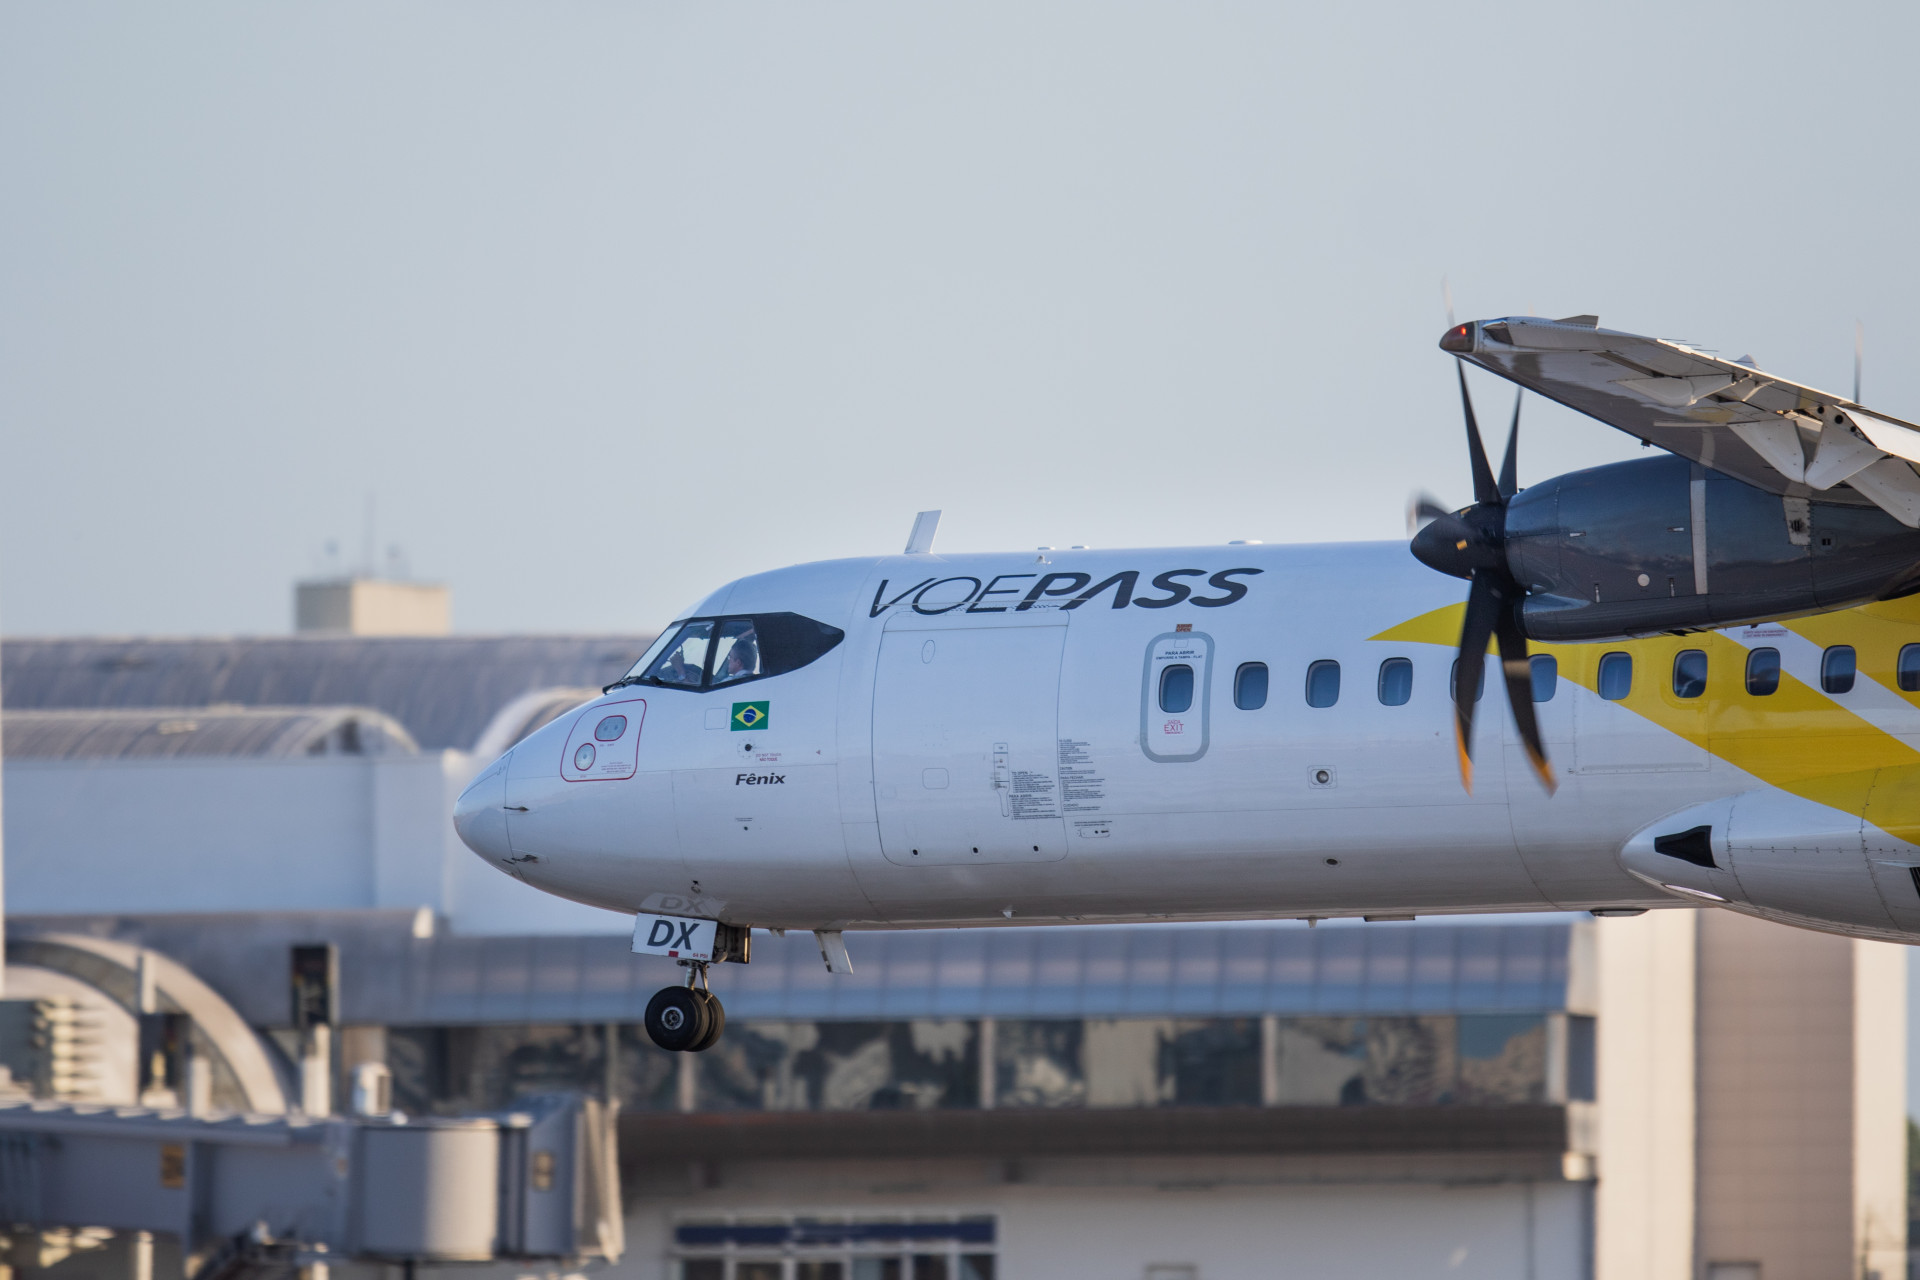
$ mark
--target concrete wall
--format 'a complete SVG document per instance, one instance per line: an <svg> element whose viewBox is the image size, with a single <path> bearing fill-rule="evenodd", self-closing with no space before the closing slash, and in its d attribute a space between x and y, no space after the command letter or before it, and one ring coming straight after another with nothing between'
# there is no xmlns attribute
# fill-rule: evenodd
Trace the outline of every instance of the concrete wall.
<svg viewBox="0 0 1920 1280"><path fill-rule="evenodd" d="M1698 1035L1699 1111L1699 1254L1702 1264L1759 1261L1766 1280L1832 1277L1849 1273L1853 1246L1854 1026L1852 941L1710 910L1699 915Z"/></svg>
<svg viewBox="0 0 1920 1280"><path fill-rule="evenodd" d="M431 907L456 932L475 934L624 933L631 918L562 901L511 878L465 849L451 827L451 805L474 768L465 753L444 750L415 756L87 761L8 760L4 768L8 911L15 914L126 913Z"/></svg>
<svg viewBox="0 0 1920 1280"><path fill-rule="evenodd" d="M947 1214L991 1214L997 1219L999 1277L1098 1277L1107 1280L1325 1280L1401 1280L1416 1276L1472 1276L1479 1280L1581 1280L1588 1275L1588 1185L1563 1182L1396 1181L1388 1170L1377 1180L1315 1179L1304 1169L1292 1180L1272 1180L1236 1163L1138 1159L1108 1162L1100 1171L1071 1162L1022 1170L1023 1181L1007 1183L998 1164L814 1162L729 1166L719 1186L704 1190L684 1181L670 1196L653 1186L643 1191L626 1223L628 1254L604 1275L622 1280L672 1280L672 1229L677 1220L730 1216L756 1221L802 1216L864 1220Z"/></svg>
<svg viewBox="0 0 1920 1280"><path fill-rule="evenodd" d="M1712 1274L1715 1264L1756 1264L1765 1280L1905 1275L1905 957L1903 947L1816 934L1719 910L1653 912L1635 919L1598 921L1595 934L1600 986L1597 1131L1596 1274L1601 1280L1676 1279Z"/></svg>
<svg viewBox="0 0 1920 1280"><path fill-rule="evenodd" d="M1696 911L1666 909L1631 918L1598 920L1594 925L1598 1009L1595 1139L1597 1166L1595 1275L1601 1280L1691 1280L1695 1189L1694 1031L1695 1015Z"/></svg>

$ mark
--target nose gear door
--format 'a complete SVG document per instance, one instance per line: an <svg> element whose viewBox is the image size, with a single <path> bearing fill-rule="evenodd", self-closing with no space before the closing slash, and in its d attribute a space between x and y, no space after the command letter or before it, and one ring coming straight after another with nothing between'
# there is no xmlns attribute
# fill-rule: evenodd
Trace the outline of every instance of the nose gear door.
<svg viewBox="0 0 1920 1280"><path fill-rule="evenodd" d="M884 633L876 673L873 725L875 795L883 856L895 864L916 865L1052 861L1066 857L1066 845L1058 782L1058 697L1066 618L1054 617L1014 625L950 626L899 625Z"/></svg>

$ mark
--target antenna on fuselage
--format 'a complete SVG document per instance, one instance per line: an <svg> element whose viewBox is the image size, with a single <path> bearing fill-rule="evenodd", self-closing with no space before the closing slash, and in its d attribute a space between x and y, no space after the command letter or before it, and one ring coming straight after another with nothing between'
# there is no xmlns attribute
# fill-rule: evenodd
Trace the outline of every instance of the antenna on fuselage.
<svg viewBox="0 0 1920 1280"><path fill-rule="evenodd" d="M905 550L905 554L926 554L931 553L942 512L940 510L920 511L916 516Z"/></svg>
<svg viewBox="0 0 1920 1280"><path fill-rule="evenodd" d="M1854 350L1853 404L1860 404L1864 333L1862 322L1856 319Z"/></svg>

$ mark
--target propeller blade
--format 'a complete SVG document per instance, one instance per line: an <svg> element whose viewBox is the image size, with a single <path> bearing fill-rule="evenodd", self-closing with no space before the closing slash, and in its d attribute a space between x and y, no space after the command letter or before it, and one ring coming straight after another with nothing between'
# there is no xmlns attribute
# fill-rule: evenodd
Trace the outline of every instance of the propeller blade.
<svg viewBox="0 0 1920 1280"><path fill-rule="evenodd" d="M1407 517L1408 535L1412 536L1427 524L1444 517L1450 518L1452 514L1451 510L1444 507L1430 495L1422 493L1410 496L1408 504Z"/></svg>
<svg viewBox="0 0 1920 1280"><path fill-rule="evenodd" d="M1470 459L1474 482L1475 503L1501 505L1501 495L1490 466L1477 424L1476 418L1464 375L1464 365L1457 361L1456 366L1468 439Z"/></svg>
<svg viewBox="0 0 1920 1280"><path fill-rule="evenodd" d="M1525 636L1519 624L1519 601L1517 597L1503 605L1498 614L1495 631L1509 702L1520 738L1531 765L1550 795L1555 792L1557 786L1540 732L1534 708L1530 658Z"/></svg>
<svg viewBox="0 0 1920 1280"><path fill-rule="evenodd" d="M1475 705L1480 694L1488 645L1505 606L1493 576L1478 573L1472 581L1464 617L1460 646L1454 670L1453 695L1455 706L1456 745L1464 788L1471 794L1473 774L1471 752Z"/></svg>
<svg viewBox="0 0 1920 1280"><path fill-rule="evenodd" d="M1503 499L1510 499L1517 491L1517 439L1522 399L1525 389L1517 390L1507 446L1498 482L1499 491Z"/></svg>

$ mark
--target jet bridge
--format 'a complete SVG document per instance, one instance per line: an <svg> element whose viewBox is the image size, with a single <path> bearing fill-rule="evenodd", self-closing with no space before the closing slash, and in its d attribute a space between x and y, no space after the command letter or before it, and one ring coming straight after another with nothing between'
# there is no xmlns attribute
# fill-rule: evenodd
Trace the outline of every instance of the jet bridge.
<svg viewBox="0 0 1920 1280"><path fill-rule="evenodd" d="M623 1248L613 1106L572 1095L547 1095L499 1114L458 1118L326 1117L240 1113L190 1116L186 1111L25 1100L0 1103L0 1222L42 1231L87 1228L172 1235L179 1240L189 1276L213 1276L270 1264L310 1266L332 1262L480 1262L492 1260L618 1258Z"/></svg>

